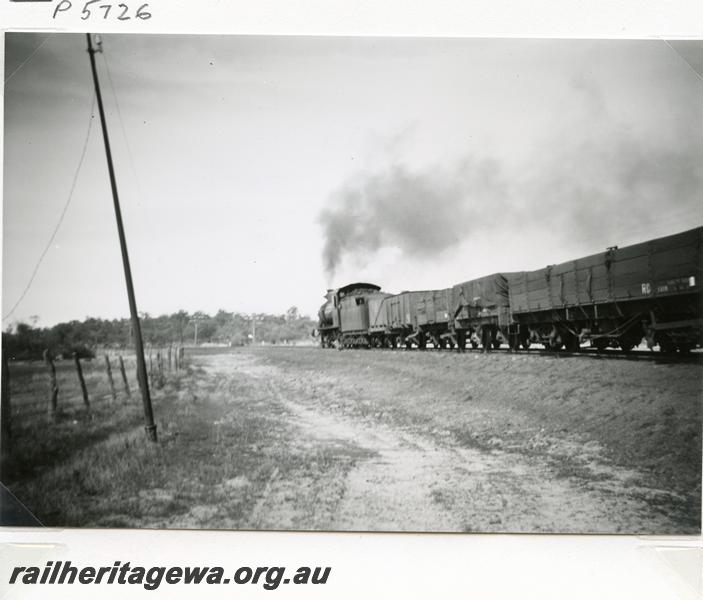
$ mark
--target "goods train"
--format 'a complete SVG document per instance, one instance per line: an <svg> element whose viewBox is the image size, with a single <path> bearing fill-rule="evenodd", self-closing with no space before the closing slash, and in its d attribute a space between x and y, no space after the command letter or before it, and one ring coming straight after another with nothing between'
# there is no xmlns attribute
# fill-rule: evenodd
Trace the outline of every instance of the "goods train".
<svg viewBox="0 0 703 600"><path fill-rule="evenodd" d="M368 283L354 283L327 292L326 299L319 312L319 333L321 345L327 347L452 348L462 351L469 345L487 350L506 344L514 350L540 344L551 350L578 351L584 343L603 351L610 347L630 351L645 340L648 346L669 353L686 353L703 345L703 291L700 286L703 251L703 226L685 232L621 248L611 247L604 252L537 270L493 274L438 290L406 291L396 294L384 293L379 286Z"/></svg>

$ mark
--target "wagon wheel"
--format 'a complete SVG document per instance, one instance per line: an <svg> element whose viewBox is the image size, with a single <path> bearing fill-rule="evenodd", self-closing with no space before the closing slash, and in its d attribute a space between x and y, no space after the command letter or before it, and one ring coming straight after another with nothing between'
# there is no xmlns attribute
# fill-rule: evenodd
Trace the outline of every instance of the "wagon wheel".
<svg viewBox="0 0 703 600"><path fill-rule="evenodd" d="M630 332L630 334L622 337L619 341L620 348L625 352L631 352L634 348L639 346L642 341L643 335L638 335L638 332Z"/></svg>
<svg viewBox="0 0 703 600"><path fill-rule="evenodd" d="M569 333L564 336L564 340L565 348L568 352L578 352L580 349L580 345L578 337L570 333Z"/></svg>
<svg viewBox="0 0 703 600"><path fill-rule="evenodd" d="M605 352L605 350L608 346L609 343L608 338L595 338L597 339L593 340L593 344L598 352Z"/></svg>
<svg viewBox="0 0 703 600"><path fill-rule="evenodd" d="M492 333L489 329L485 328L481 330L481 346L484 353L489 352L491 349L494 341Z"/></svg>
<svg viewBox="0 0 703 600"><path fill-rule="evenodd" d="M667 354L674 354L676 351L676 345L671 342L660 342L660 349L662 353Z"/></svg>
<svg viewBox="0 0 703 600"><path fill-rule="evenodd" d="M457 342L456 347L457 351L461 353L465 351L466 343L466 337L465 332L460 330L456 332L456 338Z"/></svg>

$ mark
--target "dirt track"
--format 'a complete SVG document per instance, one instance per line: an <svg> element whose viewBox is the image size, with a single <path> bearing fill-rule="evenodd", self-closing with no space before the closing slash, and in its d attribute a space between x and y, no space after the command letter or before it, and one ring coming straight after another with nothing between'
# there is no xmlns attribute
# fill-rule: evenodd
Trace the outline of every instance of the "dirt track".
<svg viewBox="0 0 703 600"><path fill-rule="evenodd" d="M349 372L339 374L329 369L309 368L303 373L280 361L275 349L269 353L234 353L195 358L209 374L227 377L250 378L275 403L284 407L284 420L293 440L310 448L353 457L351 469L326 469L323 497L312 499L314 507L296 502L300 482L283 476L273 477L252 516L252 523L261 528L422 531L622 532L645 531L682 531L682 516L661 509L661 504L677 498L674 492L648 485L646 476L636 470L613 464L594 440L588 441L575 435L544 441L577 452L580 470L564 475L564 465L555 461L555 453L525 453L462 443L452 431L408 425L382 411L383 395L391 393L387 383L373 382L360 373L362 391L369 383L376 393L373 409L366 390L359 399L359 389L350 389ZM359 368L376 359L371 352L345 354ZM288 350L296 360L329 358L313 350ZM441 389L434 402L442 402ZM486 359L505 361L506 356ZM389 385L403 386L398 379Z"/></svg>

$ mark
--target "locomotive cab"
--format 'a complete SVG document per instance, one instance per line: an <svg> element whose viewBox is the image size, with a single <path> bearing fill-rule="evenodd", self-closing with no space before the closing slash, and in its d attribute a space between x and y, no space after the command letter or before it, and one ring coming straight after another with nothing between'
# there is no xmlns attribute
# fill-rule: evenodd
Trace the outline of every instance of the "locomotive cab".
<svg viewBox="0 0 703 600"><path fill-rule="evenodd" d="M370 297L380 292L380 287L370 284L352 284L339 289L337 295L340 320L340 331L343 334L358 333L366 333L369 327L369 308L368 301Z"/></svg>
<svg viewBox="0 0 703 600"><path fill-rule="evenodd" d="M377 285L366 283L355 283L333 290L327 290L326 301L321 307L318 314L320 323L321 343L322 347L329 347L338 342L344 345L366 345L368 341L369 317L369 300L377 296L385 296Z"/></svg>

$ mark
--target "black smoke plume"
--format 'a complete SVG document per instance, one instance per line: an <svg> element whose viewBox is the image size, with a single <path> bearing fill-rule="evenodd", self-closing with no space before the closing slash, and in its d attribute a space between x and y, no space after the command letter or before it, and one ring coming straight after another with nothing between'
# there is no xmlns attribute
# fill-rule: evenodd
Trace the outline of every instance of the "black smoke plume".
<svg viewBox="0 0 703 600"><path fill-rule="evenodd" d="M507 192L507 186L498 163L484 158L479 161L467 160L450 171L439 169L423 172L413 171L398 163L382 172L357 176L358 185L351 182L342 187L333 197L330 206L322 211L319 217L324 233L323 261L326 273L331 278L344 255L371 254L383 247L398 247L405 256L414 257L436 255L459 244L476 227L481 226Z"/></svg>
<svg viewBox="0 0 703 600"><path fill-rule="evenodd" d="M701 108L684 111L659 135L619 123L610 116L604 93L594 82L573 81L582 102L578 115L589 127L549 134L535 144L535 151L521 163L508 165L490 156L469 156L451 167L417 170L398 162L378 172L356 174L331 196L328 205L318 216L324 233L323 265L330 280L344 257L364 258L385 247L397 247L405 257L431 259L454 248L483 227L495 229L498 244L501 232L542 232L554 237L554 243L568 243L574 239L629 243L643 239L641 233L659 230L661 235L703 224L703 129L692 124Z"/></svg>

